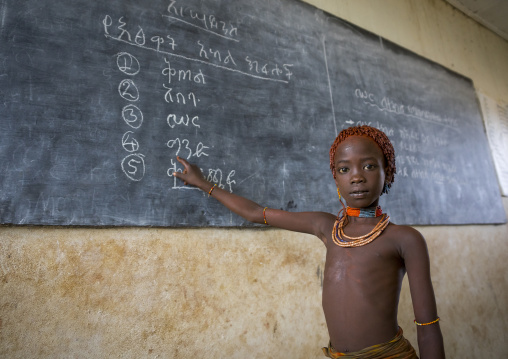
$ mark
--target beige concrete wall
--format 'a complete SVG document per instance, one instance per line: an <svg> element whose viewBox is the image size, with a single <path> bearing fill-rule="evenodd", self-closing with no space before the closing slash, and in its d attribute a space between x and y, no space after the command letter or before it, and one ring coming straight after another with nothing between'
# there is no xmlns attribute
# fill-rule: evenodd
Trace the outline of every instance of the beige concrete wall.
<svg viewBox="0 0 508 359"><path fill-rule="evenodd" d="M322 271L324 263L324 246L313 237L276 230L260 230L89 229L21 227L2 227L0 231L0 358L191 358L198 357L221 358L321 358L319 346L326 343L328 338L320 304ZM495 226L418 227L427 238L432 260L432 271L448 358L508 358L508 225ZM508 100L508 43L458 12L441 0L309 0L312 4L382 36L473 79L478 89L496 100ZM399 321L409 339L416 344L410 296L405 282L400 306ZM508 199L504 198L504 206L508 211Z"/></svg>

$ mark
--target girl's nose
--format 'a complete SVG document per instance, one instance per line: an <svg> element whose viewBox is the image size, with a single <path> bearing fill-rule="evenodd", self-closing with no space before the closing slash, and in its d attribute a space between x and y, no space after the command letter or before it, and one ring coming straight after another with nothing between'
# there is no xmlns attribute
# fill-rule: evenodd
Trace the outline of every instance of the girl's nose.
<svg viewBox="0 0 508 359"><path fill-rule="evenodd" d="M351 175L350 181L352 184L361 183L365 182L365 177L357 170L353 170L353 172Z"/></svg>

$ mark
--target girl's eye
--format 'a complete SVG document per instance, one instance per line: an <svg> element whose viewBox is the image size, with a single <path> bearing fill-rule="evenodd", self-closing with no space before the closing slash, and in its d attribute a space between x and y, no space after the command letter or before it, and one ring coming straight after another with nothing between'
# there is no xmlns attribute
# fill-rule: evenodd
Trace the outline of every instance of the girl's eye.
<svg viewBox="0 0 508 359"><path fill-rule="evenodd" d="M341 167L337 169L337 172L340 173L346 173L348 170L349 169L345 167Z"/></svg>
<svg viewBox="0 0 508 359"><path fill-rule="evenodd" d="M368 170L372 170L376 167L375 166L371 164L368 164L364 166L364 169Z"/></svg>

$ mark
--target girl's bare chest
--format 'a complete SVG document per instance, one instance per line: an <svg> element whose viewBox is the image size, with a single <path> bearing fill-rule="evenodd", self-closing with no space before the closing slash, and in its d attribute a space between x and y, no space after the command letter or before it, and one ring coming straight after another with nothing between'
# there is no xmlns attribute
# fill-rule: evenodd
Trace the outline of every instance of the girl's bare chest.
<svg viewBox="0 0 508 359"><path fill-rule="evenodd" d="M363 247L349 248L338 247L334 244L327 249L325 268L324 275L326 280L340 281L350 278L366 277L375 278L379 276L392 275L400 270L404 265L403 260L395 249L385 246L380 246L373 243Z"/></svg>

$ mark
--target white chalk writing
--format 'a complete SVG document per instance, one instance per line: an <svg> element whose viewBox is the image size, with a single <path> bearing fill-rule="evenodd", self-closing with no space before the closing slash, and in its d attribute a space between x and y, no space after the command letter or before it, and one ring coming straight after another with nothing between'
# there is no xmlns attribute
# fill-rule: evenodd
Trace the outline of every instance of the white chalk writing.
<svg viewBox="0 0 508 359"><path fill-rule="evenodd" d="M124 149L128 152L136 152L139 148L139 144L138 142L133 136L134 133L132 131L128 131L126 132L125 132L122 138L122 145Z"/></svg>
<svg viewBox="0 0 508 359"><path fill-rule="evenodd" d="M137 129L142 125L143 121L143 114L140 109L136 106L132 104L129 104L122 109L122 117L128 126L129 125L132 129Z"/></svg>
<svg viewBox="0 0 508 359"><path fill-rule="evenodd" d="M141 153L137 153L140 147L133 131L126 131L123 135L121 140L123 149L130 154L123 158L121 162L121 168L125 175L131 180L136 182L141 181L145 174L145 156ZM135 76L140 72L140 64L136 57L126 52L122 52L117 55L117 66L120 71L128 75ZM122 112L122 117L125 123L133 129L139 129L143 122L143 113L135 104L130 104L123 107ZM120 82L118 89L120 96L127 101L134 102L138 101L140 96L139 91L133 80L129 79L125 79ZM110 18L106 17L103 22L105 25L110 24ZM121 36L124 36L124 22L119 27L122 31ZM136 36L137 41L140 41L139 34L139 32Z"/></svg>
<svg viewBox="0 0 508 359"><path fill-rule="evenodd" d="M205 171L201 168L201 172L206 174L206 179L210 182L215 184L219 187L223 189L227 190L232 193L233 191L233 185L237 184L233 178L237 172L235 170L231 170L226 176L222 175L225 173L222 169L215 168L213 169L209 169ZM177 167L177 162L171 159L171 167L167 171L168 177L173 178L173 182L172 189L182 189L186 190L193 189L197 189L196 187L182 186L180 181L172 174L175 172L182 172L182 169Z"/></svg>
<svg viewBox="0 0 508 359"><path fill-rule="evenodd" d="M163 18L170 26L163 30L154 29L151 23L148 27L138 22L130 15L121 14L113 16L107 15L103 16L101 25L106 38L122 45L153 52L162 63L159 72L162 79L161 99L167 108L165 116L168 135L164 140L170 159L167 175L174 178L173 189L190 189L171 175L183 169L174 158L180 156L187 159L209 157L214 148L205 140L201 140L201 132L208 124L203 111L200 98L218 76L211 74L206 70L222 70L256 79L288 84L294 77L295 68L292 63L260 54L253 56L244 52L240 53L235 44L240 42L240 30L235 22L204 10L190 6L182 0L168 0L162 14ZM149 99L143 88L144 80L133 76L143 76L142 65L135 56L123 50L116 55L116 64L119 71L128 76L118 84L118 93L122 99L128 102L122 109L121 116L128 129L123 131L121 141L123 149L128 153L121 162L122 171L131 181L140 181L145 175L147 157L142 153L144 136L139 135L144 123L144 117L139 104ZM208 180L232 192L236 182L234 178L236 171L231 169L212 168L203 172ZM192 27L192 37L183 37L170 29ZM222 38L218 46L217 37ZM150 69L156 68L150 62Z"/></svg>
<svg viewBox="0 0 508 359"><path fill-rule="evenodd" d="M122 52L117 55L117 65L119 69L119 70L128 75L132 75L133 76L139 73L140 69L140 65L138 60L133 56L128 53L124 52Z"/></svg>
<svg viewBox="0 0 508 359"><path fill-rule="evenodd" d="M421 109L416 106L403 104L386 96L380 98L373 93L367 90L357 88L354 92L355 97L363 101L364 104L371 106L380 111L416 118L420 120L432 122L438 124L452 128L456 128L458 121L456 118L444 117L431 111Z"/></svg>
<svg viewBox="0 0 508 359"><path fill-rule="evenodd" d="M128 101L132 101L134 102L139 100L139 91L133 80L129 79L125 79L120 82L118 89L118 91L121 97Z"/></svg>
<svg viewBox="0 0 508 359"><path fill-rule="evenodd" d="M175 100L173 97L172 90L174 89L169 87L165 84L163 84L163 87L167 90L165 94L164 98L167 103L175 103L186 105L188 101L191 104L195 107L197 107L197 103L201 101L200 100L196 98L195 94L192 92L187 93L189 94L182 94L181 92L177 92L175 95Z"/></svg>
<svg viewBox="0 0 508 359"><path fill-rule="evenodd" d="M258 71L256 71L254 66L245 69L237 68L238 65L234 55L230 50L212 49L208 47L201 41L197 42L196 57L191 57L176 53L175 51L179 45L171 34L155 34L147 35L141 26L130 27L123 17L119 17L116 25L110 15L106 15L102 22L104 29L104 34L106 38L120 42L180 59L196 62L220 69L229 71L248 76L256 79L286 83L292 78L293 74L291 70L293 64L286 63L280 66L274 62L272 65L265 64L258 66ZM174 5L171 9L173 15L175 12ZM237 31L233 30L229 34L236 34ZM178 18L164 15L169 18L174 19ZM150 41L145 40L150 37ZM211 24L215 24L212 20Z"/></svg>
<svg viewBox="0 0 508 359"><path fill-rule="evenodd" d="M123 171L128 178L134 181L141 181L145 174L145 168L144 155L138 153L136 154L131 154L125 157L122 161L121 165Z"/></svg>
<svg viewBox="0 0 508 359"><path fill-rule="evenodd" d="M186 6L177 5L177 1L170 1L167 11L168 15L162 15L169 19L178 20L190 25L198 27L208 32L221 37L236 41L235 37L238 35L238 28L228 21L218 20L215 15L209 15L193 10Z"/></svg>
<svg viewBox="0 0 508 359"><path fill-rule="evenodd" d="M186 81L193 82L197 84L206 84L205 78L201 70L198 71L198 73L194 73L190 70L183 70L181 69L177 71L175 68L172 68L169 59L165 58L164 60L167 65L162 71L162 72L167 78L168 83L171 84L172 81Z"/></svg>
<svg viewBox="0 0 508 359"><path fill-rule="evenodd" d="M189 126L189 123L190 124L195 127L200 128L200 126L197 122L200 118L197 116L190 117L188 114L178 116L174 114L169 114L167 117L167 122L170 128L175 128L175 126L180 125Z"/></svg>
<svg viewBox="0 0 508 359"><path fill-rule="evenodd" d="M185 154L187 154L186 158L189 159L193 157L209 156L204 151L210 148L202 143L203 142L199 142L192 150L190 146L190 140L186 139L181 140L180 138L176 138L167 142L167 146L170 148L175 148L176 150L175 156L179 156L184 157Z"/></svg>

